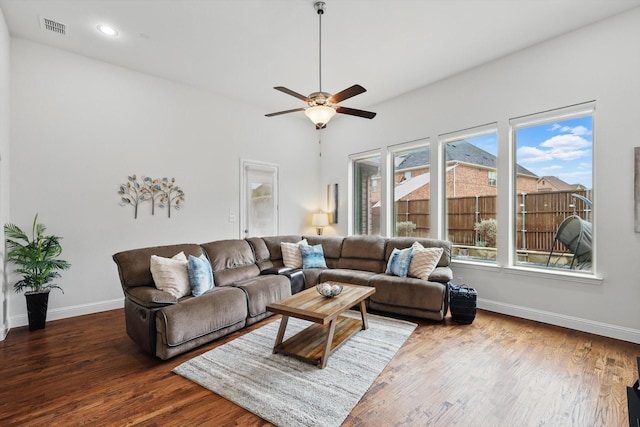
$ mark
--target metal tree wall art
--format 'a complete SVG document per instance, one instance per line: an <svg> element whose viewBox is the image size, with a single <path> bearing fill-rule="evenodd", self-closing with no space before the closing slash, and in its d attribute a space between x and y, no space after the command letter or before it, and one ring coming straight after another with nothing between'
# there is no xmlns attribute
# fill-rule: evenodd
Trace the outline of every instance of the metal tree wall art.
<svg viewBox="0 0 640 427"><path fill-rule="evenodd" d="M128 180L125 184L121 184L118 193L121 197L120 206L130 205L134 207L134 219L137 219L138 206L142 201L146 200L145 197L146 190L140 184L137 180L137 176L135 174L128 176Z"/></svg>
<svg viewBox="0 0 640 427"><path fill-rule="evenodd" d="M171 208L173 207L178 211L181 207L181 203L184 202L184 193L182 189L174 184L175 182L175 178L171 178L170 182L168 178L163 178L160 185L161 187L161 194L159 207L167 207L168 215L169 219L171 216Z"/></svg>
<svg viewBox="0 0 640 427"><path fill-rule="evenodd" d="M145 197L147 197L151 202L151 214L154 215L155 211L156 199L160 194L162 189L159 184L159 179L153 179L149 177L143 177L142 181L143 189L145 193Z"/></svg>
<svg viewBox="0 0 640 427"><path fill-rule="evenodd" d="M140 182L135 174L127 177L127 183L121 184L118 193L121 197L120 202L120 206L125 206L130 205L134 207L134 219L137 219L138 208L141 203L147 202L151 202L151 214L155 215L155 208L156 204L161 208L167 207L168 218L171 218L171 208L178 210L181 208L184 201L184 191L179 187L175 185L175 178L170 178L154 179L143 175Z"/></svg>

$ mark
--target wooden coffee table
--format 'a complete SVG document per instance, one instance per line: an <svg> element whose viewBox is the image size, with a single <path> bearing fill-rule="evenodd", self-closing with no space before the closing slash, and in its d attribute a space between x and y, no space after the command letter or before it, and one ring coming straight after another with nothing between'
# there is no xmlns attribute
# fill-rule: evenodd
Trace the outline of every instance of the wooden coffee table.
<svg viewBox="0 0 640 427"><path fill-rule="evenodd" d="M321 296L314 287L293 295L279 302L267 305L267 310L282 315L282 317L273 352L289 355L309 363L318 364L321 369L326 367L329 356L345 341L358 331L368 329L368 324L365 300L375 292L376 288L339 283L344 286L342 291L338 296L331 298ZM283 342L284 335L289 317L294 317L314 322L314 324ZM360 305L361 320L339 315L358 304Z"/></svg>

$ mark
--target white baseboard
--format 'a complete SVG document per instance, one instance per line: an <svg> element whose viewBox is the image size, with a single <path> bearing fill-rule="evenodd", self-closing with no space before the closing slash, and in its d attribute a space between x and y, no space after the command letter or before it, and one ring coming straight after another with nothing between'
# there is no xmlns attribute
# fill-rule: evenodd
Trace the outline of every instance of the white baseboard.
<svg viewBox="0 0 640 427"><path fill-rule="evenodd" d="M478 298L477 304L478 308L499 313L541 322L585 332L640 344L640 330L574 317L556 313L539 310Z"/></svg>
<svg viewBox="0 0 640 427"><path fill-rule="evenodd" d="M116 299L94 303L59 308L53 309L49 309L47 313L47 321L56 320L72 317L120 308L124 307L124 297ZM28 318L26 313L20 315L9 317L9 323L10 327L16 327L28 325Z"/></svg>
<svg viewBox="0 0 640 427"><path fill-rule="evenodd" d="M0 332L0 341L3 341L6 337L9 331L9 328L7 324L5 323L1 325Z"/></svg>

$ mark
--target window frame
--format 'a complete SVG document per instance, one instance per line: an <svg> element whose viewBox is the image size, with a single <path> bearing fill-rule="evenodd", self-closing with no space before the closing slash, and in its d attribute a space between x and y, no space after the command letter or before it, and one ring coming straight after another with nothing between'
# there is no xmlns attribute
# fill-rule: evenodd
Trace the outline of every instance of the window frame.
<svg viewBox="0 0 640 427"><path fill-rule="evenodd" d="M348 182L348 200L350 201L348 204L348 235L356 235L356 225L355 210L357 205L356 197L358 193L355 186L356 170L356 162L378 156L380 165L378 189L380 191L381 215L380 221L381 233L383 236L383 227L385 203L383 203L386 193L384 178L383 163L384 158L382 149L375 149L349 155Z"/></svg>
<svg viewBox="0 0 640 427"><path fill-rule="evenodd" d="M449 143L491 135L495 135L496 139L496 221L500 214L500 184L497 179L497 172L500 167L499 146L500 136L498 122L492 122L481 125L442 134L438 136L438 143L442 158L442 166L440 172L440 179L442 183L439 188L442 203L439 212L443 226L442 231L442 238L448 240L449 236L449 231L447 185L447 173L446 150ZM463 259L455 256L452 250L452 261L494 266L498 264L500 258L499 241L499 236L503 232L498 224L497 228L496 249L496 255L495 259Z"/></svg>
<svg viewBox="0 0 640 427"><path fill-rule="evenodd" d="M580 280L589 279L595 284L601 281L597 274L597 246L596 225L597 221L595 165L596 159L592 153L591 168L592 172L591 193L592 208L591 212L592 224L592 252L591 269L587 271L554 267L518 264L517 225L518 206L520 202L516 184L517 180L517 142L516 133L520 129L548 124L590 116L592 123L591 148L593 154L596 145L596 101L586 102L516 117L509 119L509 127L510 173L511 189L509 212L509 256L507 269L520 272L525 274L559 276Z"/></svg>
<svg viewBox="0 0 640 427"><path fill-rule="evenodd" d="M398 144L387 146L386 153L386 171L385 176L387 192L385 196L383 207L386 214L386 220L384 224L386 232L385 235L391 237L396 235L395 216L395 172L394 157L399 153L408 151L417 150L427 147L430 151L430 174L433 169L432 165L435 158L433 154L433 147L431 143L431 138L427 137L415 140ZM438 235L437 228L430 223L430 235ZM433 186L430 186L430 200L432 200Z"/></svg>

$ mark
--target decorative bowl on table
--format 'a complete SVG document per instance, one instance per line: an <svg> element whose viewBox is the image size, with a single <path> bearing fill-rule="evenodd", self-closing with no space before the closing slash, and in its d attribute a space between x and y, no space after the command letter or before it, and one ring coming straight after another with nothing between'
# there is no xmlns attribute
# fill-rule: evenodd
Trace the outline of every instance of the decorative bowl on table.
<svg viewBox="0 0 640 427"><path fill-rule="evenodd" d="M324 282L316 285L316 289L320 295L331 298L340 294L343 289L343 285L333 282Z"/></svg>

